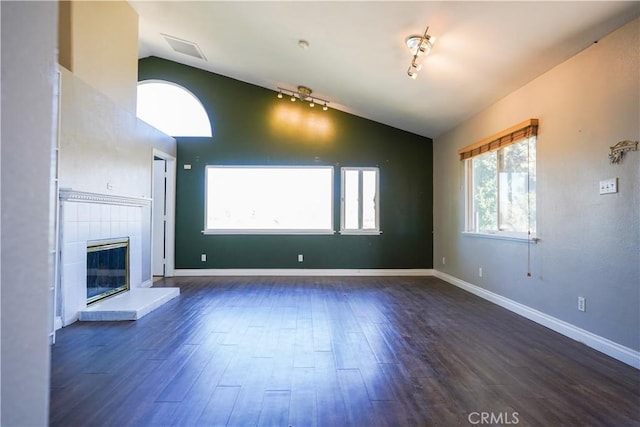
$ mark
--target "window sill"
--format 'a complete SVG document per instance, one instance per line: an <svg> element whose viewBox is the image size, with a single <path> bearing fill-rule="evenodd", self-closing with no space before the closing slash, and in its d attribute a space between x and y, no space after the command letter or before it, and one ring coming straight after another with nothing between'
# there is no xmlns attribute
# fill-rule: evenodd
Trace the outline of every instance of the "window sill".
<svg viewBox="0 0 640 427"><path fill-rule="evenodd" d="M339 234L344 235L381 235L383 231L377 230L341 230L340 229Z"/></svg>
<svg viewBox="0 0 640 427"><path fill-rule="evenodd" d="M240 230L234 229L236 230L203 230L201 234L208 235L331 235L335 234L334 230Z"/></svg>
<svg viewBox="0 0 640 427"><path fill-rule="evenodd" d="M510 241L526 243L532 243L537 244L540 239L533 234L530 236L525 236L520 234L510 233L491 233L469 232L462 232L462 235L465 236L490 239Z"/></svg>

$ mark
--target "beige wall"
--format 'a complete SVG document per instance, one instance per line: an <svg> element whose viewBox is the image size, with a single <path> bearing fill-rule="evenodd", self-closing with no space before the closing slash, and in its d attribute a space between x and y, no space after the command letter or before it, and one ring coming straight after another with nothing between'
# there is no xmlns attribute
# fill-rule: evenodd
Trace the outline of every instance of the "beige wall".
<svg viewBox="0 0 640 427"><path fill-rule="evenodd" d="M440 271L598 335L635 351L640 350L640 287L640 152L628 153L621 165L611 165L608 159L609 147L624 139L639 140L640 133L640 19L635 19L590 47L521 88L434 141L434 267ZM530 118L539 118L537 173L537 215L539 244L530 246L533 277L527 279L528 244L503 241L461 235L464 225L464 185L462 162L458 160L457 149ZM614 177L619 178L619 193L610 195L599 195L598 181ZM577 311L577 296L586 297L587 312ZM478 270L481 266L484 274L479 278Z"/></svg>
<svg viewBox="0 0 640 427"><path fill-rule="evenodd" d="M137 65L138 59L138 15L126 1L73 1L71 2L61 2L59 16L60 27L58 31L59 49L59 61L61 65L92 86L108 96L122 107L135 112L136 108Z"/></svg>
<svg viewBox="0 0 640 427"><path fill-rule="evenodd" d="M55 202L52 197L52 166L56 107L54 100L57 79L56 74L55 39L57 20L57 3L48 1L39 2L1 1L0 5L1 25L1 60L2 64L0 157L1 161L1 220L0 243L1 271L0 326L1 344L0 361L0 426L46 426L48 422L50 355L49 335L52 316L53 257L51 253L53 224L51 214L54 210Z"/></svg>

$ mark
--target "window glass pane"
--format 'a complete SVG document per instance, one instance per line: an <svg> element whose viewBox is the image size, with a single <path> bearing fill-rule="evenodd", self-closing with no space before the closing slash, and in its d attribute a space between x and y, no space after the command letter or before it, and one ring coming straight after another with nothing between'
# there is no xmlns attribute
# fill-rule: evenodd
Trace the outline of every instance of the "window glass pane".
<svg viewBox="0 0 640 427"><path fill-rule="evenodd" d="M467 177L466 230L470 232L489 233L503 233L507 236L522 237L529 232L534 235L537 231L536 211L536 136L534 135L494 151L488 152L468 159L466 165Z"/></svg>
<svg viewBox="0 0 640 427"><path fill-rule="evenodd" d="M211 127L207 113L201 103L192 93L177 85L169 82L155 81L147 81L138 83L137 90L137 116L141 119L170 136L212 136Z"/></svg>
<svg viewBox="0 0 640 427"><path fill-rule="evenodd" d="M375 202L377 187L376 171L370 170L363 170L363 188L362 190L363 194L362 211L363 209L362 228L365 229L376 229L376 207Z"/></svg>
<svg viewBox="0 0 640 427"><path fill-rule="evenodd" d="M359 170L346 170L344 174L344 195L343 193L344 201L344 229L359 229Z"/></svg>
<svg viewBox="0 0 640 427"><path fill-rule="evenodd" d="M500 167L499 178L499 204L500 208L499 217L499 229L507 231L524 231L528 229L527 225L528 221L527 206L528 201L527 180L527 145L519 143L504 148L499 154Z"/></svg>
<svg viewBox="0 0 640 427"><path fill-rule="evenodd" d="M273 230L302 231L307 230L328 231L332 230L332 190L333 167L282 168L274 167L218 167L208 166L207 171L206 229L211 230L253 230L260 231Z"/></svg>
<svg viewBox="0 0 640 427"><path fill-rule="evenodd" d="M528 162L529 184L529 231L536 234L537 230L536 200L537 188L536 163L536 137L530 137L527 141L529 152L528 154L529 158Z"/></svg>
<svg viewBox="0 0 640 427"><path fill-rule="evenodd" d="M497 192L498 183L497 176L497 153L494 151L472 158L473 186L473 210L475 231L493 231L497 230L497 211L498 207Z"/></svg>
<svg viewBox="0 0 640 427"><path fill-rule="evenodd" d="M522 232L535 231L535 145L528 139L504 148L500 154L499 193L500 217L500 230Z"/></svg>

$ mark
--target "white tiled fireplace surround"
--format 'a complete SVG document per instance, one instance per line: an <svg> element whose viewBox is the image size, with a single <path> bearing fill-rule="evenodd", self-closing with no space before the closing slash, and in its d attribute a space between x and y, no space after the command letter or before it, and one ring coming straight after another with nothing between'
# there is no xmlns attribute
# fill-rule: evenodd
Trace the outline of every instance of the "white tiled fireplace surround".
<svg viewBox="0 0 640 427"><path fill-rule="evenodd" d="M149 215L151 199L98 194L61 189L60 194L60 230L59 245L60 251L59 272L60 282L58 303L62 326L66 326L78 320L87 309L86 284L87 241L129 237L129 271L130 289L129 294L152 285L150 280L142 282L142 228L144 224L143 215ZM175 291L172 296L151 309L155 308L176 295ZM122 320L113 318L85 320ZM122 294L109 299L120 298Z"/></svg>

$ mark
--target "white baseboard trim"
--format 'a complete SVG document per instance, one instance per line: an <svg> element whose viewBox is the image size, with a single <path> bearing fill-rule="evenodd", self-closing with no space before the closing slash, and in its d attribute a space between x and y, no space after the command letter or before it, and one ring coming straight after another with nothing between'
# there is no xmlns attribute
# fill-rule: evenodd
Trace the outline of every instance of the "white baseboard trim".
<svg viewBox="0 0 640 427"><path fill-rule="evenodd" d="M152 287L153 283L154 282L150 279L141 283L140 288L148 288Z"/></svg>
<svg viewBox="0 0 640 427"><path fill-rule="evenodd" d="M174 269L174 276L182 277L191 276L433 276L434 269Z"/></svg>
<svg viewBox="0 0 640 427"><path fill-rule="evenodd" d="M561 320L517 302L442 272L434 270L433 275L449 283L522 316L539 324L586 345L635 368L640 370L640 352L634 350Z"/></svg>

